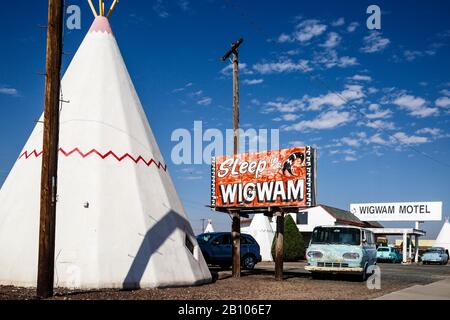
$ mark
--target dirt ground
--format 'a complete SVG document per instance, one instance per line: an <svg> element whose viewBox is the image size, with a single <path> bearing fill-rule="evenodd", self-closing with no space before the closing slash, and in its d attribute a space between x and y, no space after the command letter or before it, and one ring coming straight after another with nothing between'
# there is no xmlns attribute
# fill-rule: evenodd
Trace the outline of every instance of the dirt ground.
<svg viewBox="0 0 450 320"><path fill-rule="evenodd" d="M66 290L56 290L55 300L265 300L269 299L282 300L303 300L307 299L318 300L328 300L337 299L341 300L354 299L360 300L371 299L417 284L431 283L450 275L450 267L434 268L427 268L425 272L417 266L382 266L382 276L381 290L369 290L364 282L360 282L353 277L335 276L329 276L314 280L303 268L303 263L288 264L285 268L285 281L274 281L273 264L260 264L257 269L251 272L243 272L241 279L233 279L229 271L223 272L212 270L215 281L211 284L195 287L174 288L128 291L105 290L82 292L78 291L74 292ZM0 287L0 300L15 300L34 299L35 291L30 289L7 287Z"/></svg>

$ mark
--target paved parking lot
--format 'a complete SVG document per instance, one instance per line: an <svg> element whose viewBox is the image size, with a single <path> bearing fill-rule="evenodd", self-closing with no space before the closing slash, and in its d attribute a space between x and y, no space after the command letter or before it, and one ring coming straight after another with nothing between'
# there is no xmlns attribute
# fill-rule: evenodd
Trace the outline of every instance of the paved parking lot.
<svg viewBox="0 0 450 320"><path fill-rule="evenodd" d="M444 279L450 276L450 263L444 266L438 265L430 265L414 264L408 265L385 263L379 263L378 265L381 270L381 280L386 282L397 281L406 284L426 284ZM305 263L301 262L296 263L285 263L284 267L287 277L292 276L309 276L309 273L304 269ZM273 263L263 263L258 264L255 270L256 273L267 273L274 272L274 267ZM328 277L328 278L337 280L349 278L350 277L334 276Z"/></svg>
<svg viewBox="0 0 450 320"><path fill-rule="evenodd" d="M174 288L128 291L105 290L82 292L73 292L65 290L58 290L55 299L65 299L81 300L96 299L153 300L157 299L198 300L220 299L225 300L265 300L269 299L282 300L325 299L374 299L396 291L417 285L425 285L450 278L450 266L433 266L390 264L380 264L381 272L381 290L369 290L365 282L361 282L353 277L329 276L319 279L313 279L308 272L304 270L304 263L285 263L285 281L274 281L274 263L259 263L254 271L243 271L240 279L231 279L231 271L220 271L216 269L211 270L216 281L210 284L196 287ZM0 287L0 299L32 299L34 295L34 290L6 287Z"/></svg>

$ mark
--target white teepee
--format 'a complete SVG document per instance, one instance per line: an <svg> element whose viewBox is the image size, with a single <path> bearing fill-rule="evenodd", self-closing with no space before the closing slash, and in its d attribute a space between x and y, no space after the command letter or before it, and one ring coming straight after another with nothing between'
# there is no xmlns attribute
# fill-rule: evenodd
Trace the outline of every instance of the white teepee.
<svg viewBox="0 0 450 320"><path fill-rule="evenodd" d="M254 237L260 247L260 251L261 255L263 261L273 261L272 251L271 253L272 244L275 234L273 230L268 217L262 214L256 214L253 218L251 223L248 229L247 233Z"/></svg>
<svg viewBox="0 0 450 320"><path fill-rule="evenodd" d="M215 232L213 227L213 223L211 219L209 219L208 222L208 224L204 231L204 233L213 233Z"/></svg>
<svg viewBox="0 0 450 320"><path fill-rule="evenodd" d="M211 276L167 169L106 17L98 15L62 79L63 99L71 102L63 105L60 120L60 139L55 266L55 286L70 288L144 288L198 284L211 281ZM40 183L43 126L39 121L0 191L0 285L34 287L37 279Z"/></svg>
<svg viewBox="0 0 450 320"><path fill-rule="evenodd" d="M438 236L434 245L434 247L441 247L445 248L450 251L450 224L448 218L446 218L445 222Z"/></svg>

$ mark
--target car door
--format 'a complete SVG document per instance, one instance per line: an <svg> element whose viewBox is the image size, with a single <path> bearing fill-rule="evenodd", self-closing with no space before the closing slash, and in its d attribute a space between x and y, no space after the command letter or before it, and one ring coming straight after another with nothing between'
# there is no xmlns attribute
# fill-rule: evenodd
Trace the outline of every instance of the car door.
<svg viewBox="0 0 450 320"><path fill-rule="evenodd" d="M231 238L230 234L222 234L224 235L219 235L219 236L212 240L211 249L211 250L213 254L213 258L215 262L220 263L226 261L231 261L232 257Z"/></svg>
<svg viewBox="0 0 450 320"><path fill-rule="evenodd" d="M241 257L245 256L246 254L250 252L250 248L251 242L249 238L243 235L241 237Z"/></svg>
<svg viewBox="0 0 450 320"><path fill-rule="evenodd" d="M377 251L374 241L373 233L367 230L363 230L363 239L364 239L362 247L363 251L363 261L366 261L368 265L372 265L376 263L376 259Z"/></svg>

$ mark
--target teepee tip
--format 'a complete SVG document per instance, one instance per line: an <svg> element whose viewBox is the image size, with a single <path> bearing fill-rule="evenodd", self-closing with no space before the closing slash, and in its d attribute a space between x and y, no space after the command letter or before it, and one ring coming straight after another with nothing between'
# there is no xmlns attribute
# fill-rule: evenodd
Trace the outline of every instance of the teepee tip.
<svg viewBox="0 0 450 320"><path fill-rule="evenodd" d="M89 31L90 32L105 32L109 34L112 34L112 30L108 20L106 17L102 16L97 16L94 21Z"/></svg>
<svg viewBox="0 0 450 320"><path fill-rule="evenodd" d="M93 0L88 0L88 2L93 13L96 18L100 16L103 17L109 18L113 12L119 0L114 0L108 12L105 15L105 5L103 0L99 0L99 9L98 14L92 1Z"/></svg>

